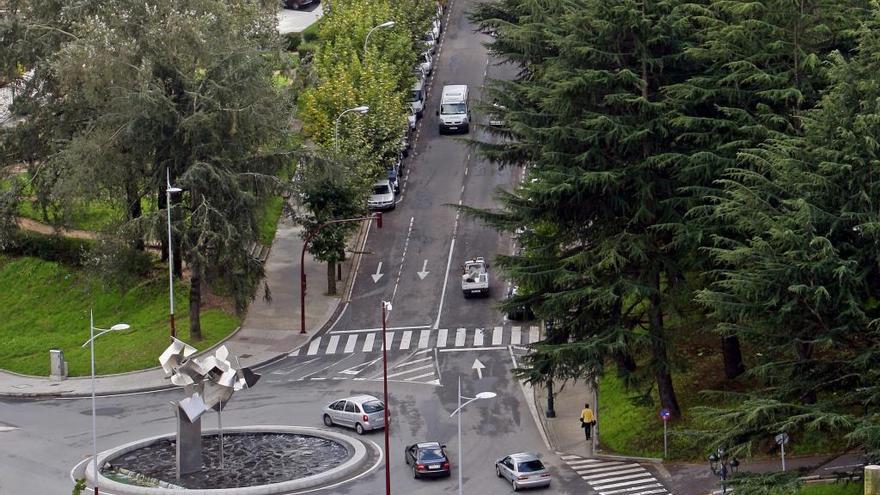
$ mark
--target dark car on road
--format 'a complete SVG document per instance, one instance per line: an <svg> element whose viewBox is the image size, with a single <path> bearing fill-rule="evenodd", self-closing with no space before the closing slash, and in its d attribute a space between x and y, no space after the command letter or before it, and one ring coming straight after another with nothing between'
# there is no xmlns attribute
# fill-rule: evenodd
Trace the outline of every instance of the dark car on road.
<svg viewBox="0 0 880 495"><path fill-rule="evenodd" d="M316 2L316 0L282 0L282 8L297 10Z"/></svg>
<svg viewBox="0 0 880 495"><path fill-rule="evenodd" d="M426 477L437 477L442 476L447 477L451 474L449 461L445 449L446 446L436 442L423 442L407 446L405 449L405 460L407 465L411 465L413 478Z"/></svg>

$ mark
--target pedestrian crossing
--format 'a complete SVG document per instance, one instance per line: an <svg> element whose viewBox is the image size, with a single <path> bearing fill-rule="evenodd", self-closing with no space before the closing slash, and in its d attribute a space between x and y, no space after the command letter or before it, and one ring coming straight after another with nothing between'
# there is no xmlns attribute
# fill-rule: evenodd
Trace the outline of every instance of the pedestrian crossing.
<svg viewBox="0 0 880 495"><path fill-rule="evenodd" d="M600 495L672 495L656 478L652 473L639 464L634 462L595 459L572 455L560 454L560 458L590 485L593 490Z"/></svg>
<svg viewBox="0 0 880 495"><path fill-rule="evenodd" d="M509 345L522 346L538 342L541 338L541 327L536 326L497 326L491 327L436 329L424 328L402 328L386 331L385 336L387 351L407 351L434 348L450 350L454 349L459 350L495 348ZM382 351L382 331L375 329L342 330L316 337L306 345L290 353L289 356L304 356L350 354L357 352L368 353Z"/></svg>

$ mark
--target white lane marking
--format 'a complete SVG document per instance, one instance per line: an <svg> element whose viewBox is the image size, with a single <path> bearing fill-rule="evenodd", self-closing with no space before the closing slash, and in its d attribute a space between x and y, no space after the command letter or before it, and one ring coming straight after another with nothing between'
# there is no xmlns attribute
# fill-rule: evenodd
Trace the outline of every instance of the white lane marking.
<svg viewBox="0 0 880 495"><path fill-rule="evenodd" d="M480 359L475 359L471 369L475 369L477 372L479 380L480 379L482 379L482 370L486 367L478 360Z"/></svg>
<svg viewBox="0 0 880 495"><path fill-rule="evenodd" d="M418 271L417 274L420 279L421 280L425 280L424 279L430 272L426 270L428 259L424 260L422 269L419 273Z"/></svg>
<svg viewBox="0 0 880 495"><path fill-rule="evenodd" d="M371 361L360 364L344 370L339 373L343 374L350 375L355 375L359 374L369 367L377 362L381 359L381 356Z"/></svg>
<svg viewBox="0 0 880 495"><path fill-rule="evenodd" d="M501 345L496 347L469 347L453 348L439 349L439 352L457 352L480 351L507 350L509 348Z"/></svg>
<svg viewBox="0 0 880 495"><path fill-rule="evenodd" d="M483 330L482 328L476 328L475 331L473 346L483 346L484 335Z"/></svg>
<svg viewBox="0 0 880 495"><path fill-rule="evenodd" d="M362 352L370 352L372 349L374 342L376 334L374 333L370 333L366 335L366 336L364 344L362 348Z"/></svg>
<svg viewBox="0 0 880 495"><path fill-rule="evenodd" d="M503 327L496 326L493 330L492 341L492 346L497 346L502 344L503 331Z"/></svg>
<svg viewBox="0 0 880 495"><path fill-rule="evenodd" d="M389 331L387 331L385 337L385 349L386 351L391 349L393 345L394 335L395 337L395 332Z"/></svg>
<svg viewBox="0 0 880 495"><path fill-rule="evenodd" d="M430 334L430 330L421 330L419 337L418 348L421 349L426 349L428 345Z"/></svg>
<svg viewBox="0 0 880 495"><path fill-rule="evenodd" d="M318 352L322 337L317 337L313 340L312 340L309 346L307 353L308 356L314 355Z"/></svg>
<svg viewBox="0 0 880 495"><path fill-rule="evenodd" d="M309 377L316 374L324 371L350 358L355 356L355 354L351 354L338 360L326 366L311 373L309 373L298 378L297 380L304 380Z"/></svg>
<svg viewBox="0 0 880 495"><path fill-rule="evenodd" d="M388 378L392 378L408 374L415 372L433 368L433 364L429 364L427 365L413 368L394 373L388 374ZM432 372L431 374L433 374L433 370Z"/></svg>
<svg viewBox="0 0 880 495"><path fill-rule="evenodd" d="M298 348L288 354L288 356L294 357L298 356L300 352L300 348Z"/></svg>
<svg viewBox="0 0 880 495"><path fill-rule="evenodd" d="M348 336L344 350L344 353L352 353L357 343L358 335L354 334Z"/></svg>
<svg viewBox="0 0 880 495"><path fill-rule="evenodd" d="M432 376L435 376L435 373L433 371L431 372L416 376L407 378L404 380L411 381ZM439 385L439 383L436 384Z"/></svg>
<svg viewBox="0 0 880 495"><path fill-rule="evenodd" d="M510 345L520 345L521 341L521 327L517 326L513 326L511 329L511 340Z"/></svg>
<svg viewBox="0 0 880 495"><path fill-rule="evenodd" d="M439 329L438 331L437 340L435 346L438 347L446 347L448 330L446 329Z"/></svg>
<svg viewBox="0 0 880 495"><path fill-rule="evenodd" d="M653 483L645 484L641 484L638 486L632 486L631 483L622 483L620 486L624 488L608 491L599 491L600 495L612 495L626 493L631 493L635 491L644 489L649 488L660 487L664 486L657 482ZM620 488L618 487L602 487L605 488Z"/></svg>
<svg viewBox="0 0 880 495"><path fill-rule="evenodd" d="M415 352L414 355L421 355L423 354L432 352L433 349L427 348L429 349L420 350Z"/></svg>
<svg viewBox="0 0 880 495"><path fill-rule="evenodd" d="M381 271L383 263L383 262L380 261L377 268L375 273L370 275L374 279L374 283L376 283L381 279L384 274Z"/></svg>
<svg viewBox="0 0 880 495"><path fill-rule="evenodd" d="M399 268L394 287L392 292L391 301L389 301L393 303L397 292L404 267L409 244L414 223L414 217L411 218L401 257L401 260Z"/></svg>
<svg viewBox="0 0 880 495"><path fill-rule="evenodd" d="M14 431L20 429L16 427L7 426L3 426L1 427L0 428L0 433Z"/></svg>
<svg viewBox="0 0 880 495"><path fill-rule="evenodd" d="M455 242L455 231L457 228L457 224L453 231L453 236L450 245L446 269L443 281L443 285L441 293L441 297L438 309L437 317L434 323L433 328L438 330L447 288L449 279L449 275Z"/></svg>
<svg viewBox="0 0 880 495"><path fill-rule="evenodd" d="M412 335L412 331L405 331L402 336L401 341L399 347L400 350L408 350L410 346L410 343Z"/></svg>
<svg viewBox="0 0 880 495"><path fill-rule="evenodd" d="M382 330L381 326L376 328L353 329L349 330L339 330L331 332L330 333L348 334L353 333L364 333L377 332ZM386 327L386 330L392 331L401 330L409 330L426 329L430 329L432 325L421 325L419 326L408 326L390 327Z"/></svg>
<svg viewBox="0 0 880 495"><path fill-rule="evenodd" d="M466 337L466 328L458 328L456 331L455 340L454 344L456 347L460 347L464 346Z"/></svg>
<svg viewBox="0 0 880 495"><path fill-rule="evenodd" d="M417 359L396 364L391 369L395 369L416 364L422 362L429 361L433 358L431 356L427 356L429 357Z"/></svg>
<svg viewBox="0 0 880 495"><path fill-rule="evenodd" d="M309 379L312 380L327 380L327 377L313 377Z"/></svg>
<svg viewBox="0 0 880 495"><path fill-rule="evenodd" d="M529 344L532 344L539 341L540 337L539 334L541 329L537 326L532 326L531 328L530 326L529 339Z"/></svg>

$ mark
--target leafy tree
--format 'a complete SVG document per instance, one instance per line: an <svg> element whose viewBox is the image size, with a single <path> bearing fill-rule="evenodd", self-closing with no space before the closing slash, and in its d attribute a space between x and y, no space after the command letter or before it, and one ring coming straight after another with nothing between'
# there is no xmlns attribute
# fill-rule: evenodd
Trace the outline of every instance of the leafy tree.
<svg viewBox="0 0 880 495"><path fill-rule="evenodd" d="M35 165L31 180L35 187L65 207L96 198L123 198L119 232L138 243L144 235L164 240L165 212L153 210L145 215L140 203L151 193L164 206L166 169L173 183L185 190L175 205L175 231L191 275L190 304L190 336L201 339L200 317L201 289L206 276L222 280L241 311L263 271L259 262L251 258L247 249L258 233L253 213L257 200L277 187L273 175L285 158L292 98L272 85L272 73L279 65L280 39L275 30L274 8L267 3L191 1L184 5L168 0L140 3L129 0L106 2L62 5L54 18L21 16L22 24L67 33L50 56L34 60L33 90L26 98L27 120L11 132L6 140L14 158L26 157ZM31 141L40 153L28 155Z"/></svg>
<svg viewBox="0 0 880 495"><path fill-rule="evenodd" d="M690 151L683 155L682 182L687 186L694 206L694 220L678 227L678 236L690 243L701 243L712 232L722 235L724 226L702 215L703 197L712 194L714 183L728 168L736 166L739 151L760 145L763 141L801 133L803 113L814 106L828 82L825 60L834 49L847 53L855 46L855 31L867 12L865 0L767 0L758 2L713 0L687 6L689 16L697 25L698 41L686 50L687 56L700 71L682 83L665 88L669 97L679 101L684 113L675 119L675 132ZM728 327L721 337L726 376L731 379L742 373L744 368L738 337L734 329Z"/></svg>
<svg viewBox="0 0 880 495"><path fill-rule="evenodd" d="M833 85L814 110L803 113L803 136L775 139L740 154L743 166L729 171L722 182L723 189L712 198L712 218L727 225L732 235L715 237L715 245L708 251L720 266L715 283L697 296L721 323L722 331L734 331L761 351L750 374L758 384L757 389L735 396L728 406L707 408L699 411L707 423L707 438L745 452L755 451L774 434L784 431L796 438L807 431L837 436L875 456L880 450L877 407L878 321L877 293L880 288L880 237L880 216L875 200L880 193L876 176L880 89L875 76L880 67L875 54L880 46L877 14L861 31L859 46L851 62L842 53L834 54L830 74Z"/></svg>
<svg viewBox="0 0 880 495"><path fill-rule="evenodd" d="M524 67L516 82L499 84L489 91L508 108L505 117L509 134L516 142L507 150L482 147L486 155L502 163L531 160L526 182L513 193L501 193L502 212L471 212L502 229L526 228L526 256L500 257L499 263L510 277L535 291L536 313L545 318L558 319L575 340L543 355L559 357L554 370L602 371L604 358L616 358L626 367L631 367L632 354L644 353L646 361L642 377L655 383L661 403L677 417L681 413L672 381L673 359L664 314L674 309L671 295L683 281L688 261L664 225L681 222L685 210L676 199L680 196L675 157L678 150L670 124L679 111L663 92L664 87L683 82L691 74L683 55L690 27L678 1L606 2L587 0L537 6L530 3L507 0L500 7L480 9L473 15L483 28L498 30L498 38L490 47L506 59ZM503 17L483 17L503 12ZM500 92L510 88L510 98Z"/></svg>

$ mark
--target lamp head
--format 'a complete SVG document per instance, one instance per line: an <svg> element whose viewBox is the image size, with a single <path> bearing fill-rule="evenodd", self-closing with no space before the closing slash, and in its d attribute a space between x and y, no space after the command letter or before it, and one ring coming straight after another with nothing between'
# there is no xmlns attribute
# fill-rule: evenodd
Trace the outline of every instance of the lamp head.
<svg viewBox="0 0 880 495"><path fill-rule="evenodd" d="M481 392L476 395L477 400L478 399L488 399L495 398L497 394L493 392Z"/></svg>
<svg viewBox="0 0 880 495"><path fill-rule="evenodd" d="M387 21L377 26L380 28L389 28L394 26L395 25L395 21Z"/></svg>
<svg viewBox="0 0 880 495"><path fill-rule="evenodd" d="M166 192L169 193L177 193L182 192L182 189L181 188L170 186L172 187L167 187Z"/></svg>
<svg viewBox="0 0 880 495"><path fill-rule="evenodd" d="M719 460L719 458L717 454L713 452L708 457L708 461L713 464L717 463Z"/></svg>
<svg viewBox="0 0 880 495"><path fill-rule="evenodd" d="M369 110L369 106L363 105L364 106L353 107L352 111L363 114L367 113Z"/></svg>
<svg viewBox="0 0 880 495"><path fill-rule="evenodd" d="M112 331L119 331L128 330L130 327L130 325L125 323L119 323L114 325L109 329Z"/></svg>

